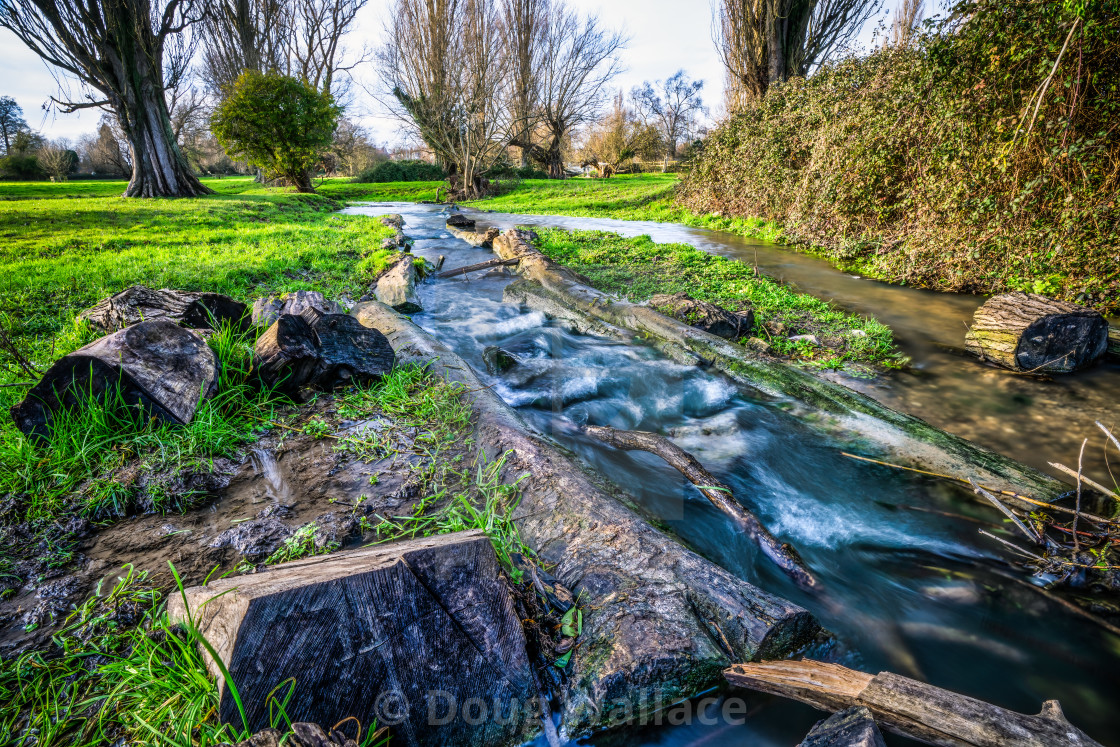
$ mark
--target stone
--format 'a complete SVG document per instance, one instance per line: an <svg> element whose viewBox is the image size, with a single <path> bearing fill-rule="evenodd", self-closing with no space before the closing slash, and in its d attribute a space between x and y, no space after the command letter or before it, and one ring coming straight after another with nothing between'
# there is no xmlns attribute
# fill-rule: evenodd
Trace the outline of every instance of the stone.
<svg viewBox="0 0 1120 747"><path fill-rule="evenodd" d="M521 362L519 357L497 346L487 346L483 351L482 356L488 372L492 375L497 375L506 371L512 368Z"/></svg>
<svg viewBox="0 0 1120 747"><path fill-rule="evenodd" d="M866 707L855 706L836 713L817 723L798 747L885 747L884 741L871 713Z"/></svg>
<svg viewBox="0 0 1120 747"><path fill-rule="evenodd" d="M459 213L454 213L449 215L446 221L446 225L449 227L465 229L473 229L475 225L475 221Z"/></svg>
<svg viewBox="0 0 1120 747"><path fill-rule="evenodd" d="M378 276L373 285L373 289L376 300L402 313L417 313L423 310L416 288L417 276L413 256L401 253L391 265Z"/></svg>

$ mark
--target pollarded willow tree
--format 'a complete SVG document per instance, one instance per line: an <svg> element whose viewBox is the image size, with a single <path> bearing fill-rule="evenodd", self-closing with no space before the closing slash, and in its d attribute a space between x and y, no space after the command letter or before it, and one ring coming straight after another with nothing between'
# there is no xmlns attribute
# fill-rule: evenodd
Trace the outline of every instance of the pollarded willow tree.
<svg viewBox="0 0 1120 747"><path fill-rule="evenodd" d="M390 103L401 121L417 135L447 168L454 195L458 198L478 197L484 188L483 174L505 156L511 122L503 93L509 61L504 45L505 33L503 18L495 0L396 0L387 25L387 42L377 55L377 69L386 90L392 91Z"/></svg>
<svg viewBox="0 0 1120 747"><path fill-rule="evenodd" d="M0 4L0 25L14 32L24 43L48 63L74 77L94 92L84 101L56 101L64 112L85 108L108 108L115 114L127 138L131 153L132 173L125 197L172 197L195 196L211 192L194 175L175 141L165 95L185 72L189 53L181 33L194 21L201 7L199 0L133 0L7 0Z"/></svg>
<svg viewBox="0 0 1120 747"><path fill-rule="evenodd" d="M744 101L763 96L770 85L797 76L804 76L839 50L849 45L867 20L882 7L882 0L720 0L713 25L713 36L727 73L727 101L730 109L738 108Z"/></svg>

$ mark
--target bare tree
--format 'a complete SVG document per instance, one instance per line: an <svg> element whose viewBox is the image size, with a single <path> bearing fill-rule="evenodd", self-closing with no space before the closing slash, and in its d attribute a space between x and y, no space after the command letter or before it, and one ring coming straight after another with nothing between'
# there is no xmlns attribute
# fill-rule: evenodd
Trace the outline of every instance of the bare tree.
<svg viewBox="0 0 1120 747"><path fill-rule="evenodd" d="M502 93L509 59L505 56L503 19L495 0L397 0L387 25L387 42L378 55L378 71L385 88L392 92L391 107L404 124L429 147L447 168L454 192L463 197L477 196L485 187L483 176L504 154L510 122Z"/></svg>
<svg viewBox="0 0 1120 747"><path fill-rule="evenodd" d="M69 144L64 140L45 143L36 153L39 167L50 176L53 181L64 181L77 164L77 154L69 148Z"/></svg>
<svg viewBox="0 0 1120 747"><path fill-rule="evenodd" d="M923 0L902 0L891 23L890 36L890 43L894 46L907 46L922 20L923 12Z"/></svg>
<svg viewBox="0 0 1120 747"><path fill-rule="evenodd" d="M579 154L582 165L595 167L600 177L609 177L622 170L634 159L655 159L665 152L665 144L658 127L641 119L634 110L626 107L623 94L620 90L614 99L612 108L606 115L589 127Z"/></svg>
<svg viewBox="0 0 1120 747"><path fill-rule="evenodd" d="M507 33L506 46L509 58L508 97L514 139L531 145L540 91L539 72L545 41L546 21L550 8L550 0L504 0L503 7L505 29ZM523 167L529 165L529 147L521 147L521 163Z"/></svg>
<svg viewBox="0 0 1120 747"><path fill-rule="evenodd" d="M728 74L728 107L734 109L750 98L761 97L771 84L785 81L791 77L807 75L813 68L826 61L838 50L848 46L868 19L882 7L882 0L720 0L713 27L713 37Z"/></svg>
<svg viewBox="0 0 1120 747"><path fill-rule="evenodd" d="M514 138L509 144L528 150L532 158L546 167L550 178L563 178L562 147L578 128L594 120L602 108L608 95L606 85L623 70L618 56L628 41L624 34L602 28L598 17L591 15L581 19L577 13L560 2L554 2L547 16L539 86L539 122L545 136L543 145Z"/></svg>
<svg viewBox="0 0 1120 747"><path fill-rule="evenodd" d="M181 34L194 19L198 0L150 0L11 0L0 4L0 25L10 30L48 63L73 76L98 95L88 95L86 101L55 101L65 112L97 107L113 110L128 139L134 171L124 196L141 197L168 196L193 196L211 192L194 175L174 139L164 92L175 86L185 72L191 50Z"/></svg>
<svg viewBox="0 0 1120 747"><path fill-rule="evenodd" d="M331 92L337 99L345 93L345 82L338 80L338 73L351 70L365 59L365 55L347 63L343 38L351 29L358 13L369 0L218 0L211 6L203 26L203 76L211 90L220 95L246 70L261 72L277 72L302 79L321 91Z"/></svg>
<svg viewBox="0 0 1120 747"><path fill-rule="evenodd" d="M647 81L631 90L631 97L640 118L646 123L657 122L669 158L676 159L678 142L686 138L697 117L706 112L700 94L704 84L702 80L691 81L682 68L664 81L656 81L654 85Z"/></svg>
<svg viewBox="0 0 1120 747"><path fill-rule="evenodd" d="M4 155L10 155L13 139L17 133L28 129L28 125L24 119L22 109L12 96L0 97L0 136L2 136L4 147Z"/></svg>

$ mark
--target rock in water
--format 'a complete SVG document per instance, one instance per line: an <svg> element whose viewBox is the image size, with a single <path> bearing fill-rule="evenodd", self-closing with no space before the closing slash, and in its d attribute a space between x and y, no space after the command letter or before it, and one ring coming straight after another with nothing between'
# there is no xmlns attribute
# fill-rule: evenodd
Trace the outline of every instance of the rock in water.
<svg viewBox="0 0 1120 747"><path fill-rule="evenodd" d="M10 409L13 420L23 433L41 439L48 439L53 415L59 411L83 406L91 395L100 400L119 397L120 403L166 422L189 424L200 401L216 394L219 371L217 357L200 335L167 319L137 323L101 338L55 362L22 402Z"/></svg>
<svg viewBox="0 0 1120 747"><path fill-rule="evenodd" d="M448 227L464 229L473 229L475 225L475 221L459 213L450 214L445 222Z"/></svg>
<svg viewBox="0 0 1120 747"><path fill-rule="evenodd" d="M397 229L403 229L404 223L403 215L398 214L388 214L380 218L380 221L383 225Z"/></svg>
<svg viewBox="0 0 1120 747"><path fill-rule="evenodd" d="M308 309L312 308L324 313L343 313L347 312L338 302L326 299L319 291L296 291L277 297L269 297L257 300L253 305L251 315L252 325L260 327L267 327L271 325L283 314L299 315Z"/></svg>
<svg viewBox="0 0 1120 747"><path fill-rule="evenodd" d="M870 711L863 706L854 706L845 710L838 712L816 724L799 747L885 747L885 743Z"/></svg>
<svg viewBox="0 0 1120 747"><path fill-rule="evenodd" d="M649 305L659 311L687 324L726 339L735 339L749 334L753 328L754 322L753 310L749 309L738 313L733 313L714 304L694 299L684 293L671 294L659 294L650 298Z"/></svg>
<svg viewBox="0 0 1120 747"><path fill-rule="evenodd" d="M365 327L352 317L344 314L324 314L311 307L300 315L284 314L257 340L255 347L257 368L264 382L283 391L294 392L305 386L315 386L327 390L349 383L363 383L378 379L391 370L395 360L395 355L387 339L378 331Z"/></svg>
<svg viewBox="0 0 1120 747"><path fill-rule="evenodd" d="M972 326L966 335L966 349L983 359L1012 370L1040 373L1068 373L1092 365L1105 351L1108 345L1108 323L1098 312L1075 304L1051 299L1040 295L1017 292L994 296L977 309Z"/></svg>
<svg viewBox="0 0 1120 747"><path fill-rule="evenodd" d="M392 264L377 277L373 289L377 300L399 312L408 314L421 312L423 309L416 291L416 270L413 257L408 254L400 254Z"/></svg>
<svg viewBox="0 0 1120 747"><path fill-rule="evenodd" d="M136 285L99 302L94 306L79 313L78 317L89 322L91 326L106 332L112 332L142 321L153 321L167 319L181 326L198 329L220 329L225 322L240 330L247 329L246 305L227 296L215 293L197 293L166 289L154 290L141 285Z"/></svg>
<svg viewBox="0 0 1120 747"><path fill-rule="evenodd" d="M488 346L483 350L482 357L488 372L492 375L497 375L506 371L512 368L521 362L520 358L514 354L497 346Z"/></svg>
<svg viewBox="0 0 1120 747"><path fill-rule="evenodd" d="M168 612L174 621L186 622L183 596L200 631L222 658L245 706L250 730L269 726L268 694L290 678L296 684L285 710L290 720L334 724L352 715L362 724L391 724L394 744L499 745L524 743L537 729L538 700L524 635L489 540L479 530L376 546L283 564L257 574L218 580L171 597ZM236 705L215 663L203 652L220 688L219 717L224 721L240 724Z"/></svg>

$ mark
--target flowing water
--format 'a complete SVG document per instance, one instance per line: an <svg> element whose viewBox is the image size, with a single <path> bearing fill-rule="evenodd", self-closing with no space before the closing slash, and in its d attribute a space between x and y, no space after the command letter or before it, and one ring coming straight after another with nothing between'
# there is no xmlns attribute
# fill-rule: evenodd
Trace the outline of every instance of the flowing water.
<svg viewBox="0 0 1120 747"><path fill-rule="evenodd" d="M952 485L844 458L837 447L772 404L750 398L718 374L674 363L649 347L571 333L541 315L500 301L509 276L470 277L431 283L419 288L425 311L412 319L465 357L503 398L533 423L624 487L697 551L749 581L806 606L853 651L847 663L870 671L893 670L1025 712L1037 712L1042 699L1058 698L1072 721L1104 744L1120 744L1120 717L1113 705L1120 692L1120 640L1022 579L1007 563L1000 548L976 530L1001 524L999 515ZM502 227L524 224L601 229L687 243L744 261L852 310L873 314L894 328L902 346L914 359L914 370L860 385L873 396L1039 467L1048 459L1068 460L1097 417L1107 422L1120 412L1120 377L1113 367L1054 382L1002 375L943 349L961 344L962 324L981 299L928 293L848 277L814 259L727 235L672 225L623 221L486 214L479 221ZM576 426L586 423L660 432L694 454L783 541L792 542L829 591L826 598L807 596L773 570L683 478L650 454L619 452L583 437ZM794 745L821 715L810 708L763 696L747 696L745 724L693 712L690 722L630 729L592 739L595 744ZM439 205L383 204L352 207L349 213L402 213L417 254L431 260L446 255L445 270L481 261L490 254L447 235ZM501 376L487 375L481 353L492 344L519 355L523 362Z"/></svg>

